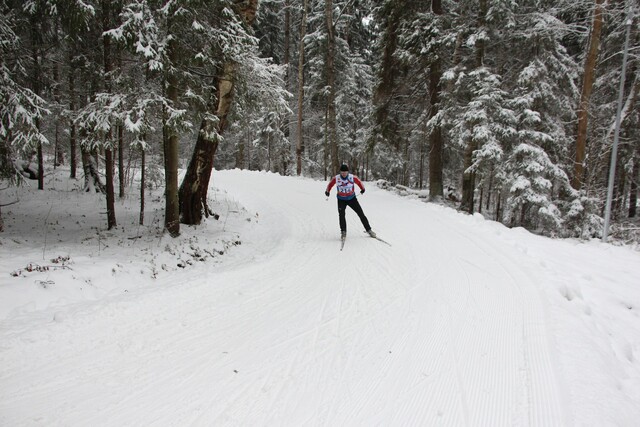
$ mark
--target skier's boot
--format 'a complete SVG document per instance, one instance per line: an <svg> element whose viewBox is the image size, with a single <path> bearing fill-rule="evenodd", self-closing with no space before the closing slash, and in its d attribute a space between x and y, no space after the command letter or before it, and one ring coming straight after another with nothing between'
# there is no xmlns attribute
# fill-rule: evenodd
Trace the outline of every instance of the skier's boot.
<svg viewBox="0 0 640 427"><path fill-rule="evenodd" d="M377 237L375 232L371 229L365 231L371 236L369 237L375 238Z"/></svg>
<svg viewBox="0 0 640 427"><path fill-rule="evenodd" d="M344 231L341 231L341 240L345 240L346 238L346 230L342 230Z"/></svg>

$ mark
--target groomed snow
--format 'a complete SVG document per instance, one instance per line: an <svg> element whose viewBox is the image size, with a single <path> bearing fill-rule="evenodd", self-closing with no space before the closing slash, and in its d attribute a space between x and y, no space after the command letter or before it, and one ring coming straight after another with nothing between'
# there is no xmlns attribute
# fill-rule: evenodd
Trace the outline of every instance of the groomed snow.
<svg viewBox="0 0 640 427"><path fill-rule="evenodd" d="M335 189L328 201L323 194L326 182L237 170L214 172L211 194L219 220L209 219L200 227L182 227L182 235L175 240L161 233L163 209L160 189L148 197L147 226L137 226L137 197L131 195L117 204L119 228L106 232L103 198L82 191L60 171L48 179L47 190L19 189L20 203L2 209L6 229L0 239L0 426L124 426L299 425L542 426L637 426L640 413L640 251L601 243L548 239L437 205L393 194L370 183L360 201L375 231L393 246L388 246L365 235L354 212L347 210L348 235L344 251L340 251Z"/></svg>

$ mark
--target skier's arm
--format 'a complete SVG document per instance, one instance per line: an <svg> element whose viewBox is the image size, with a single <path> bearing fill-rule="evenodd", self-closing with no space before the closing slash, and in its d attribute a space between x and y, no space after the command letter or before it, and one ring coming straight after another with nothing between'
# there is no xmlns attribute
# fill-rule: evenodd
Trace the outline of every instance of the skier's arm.
<svg viewBox="0 0 640 427"><path fill-rule="evenodd" d="M325 193L328 193L336 183L336 177L333 177L331 181L328 184L326 188Z"/></svg>
<svg viewBox="0 0 640 427"><path fill-rule="evenodd" d="M361 190L361 194L364 193L365 189L364 185L363 184L356 175L353 176L354 182Z"/></svg>

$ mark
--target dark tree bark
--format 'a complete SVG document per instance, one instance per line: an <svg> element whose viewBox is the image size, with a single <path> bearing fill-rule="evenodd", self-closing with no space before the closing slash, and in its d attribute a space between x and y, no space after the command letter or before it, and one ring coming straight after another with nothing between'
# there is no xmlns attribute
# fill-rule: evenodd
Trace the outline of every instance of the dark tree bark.
<svg viewBox="0 0 640 427"><path fill-rule="evenodd" d="M119 198L121 199L125 197L125 183L124 160L124 132L123 127L121 124L118 128L118 166L119 188Z"/></svg>
<svg viewBox="0 0 640 427"><path fill-rule="evenodd" d="M638 192L638 182L640 179L640 163L637 157L634 162L631 179L630 185L629 204L629 210L628 214L629 218L634 218L637 212Z"/></svg>
<svg viewBox="0 0 640 427"><path fill-rule="evenodd" d="M431 199L441 198L443 195L443 139L441 125L436 125L430 135L429 140L430 144L429 157L429 195ZM439 110L440 94L441 91L440 82L442 76L441 65L441 60L438 52L430 67L430 80L429 84L430 98L430 105L429 120L436 116ZM432 11L437 16L441 16L443 12L441 0L432 0Z"/></svg>
<svg viewBox="0 0 640 427"><path fill-rule="evenodd" d="M41 95L41 56L40 49L42 45L42 30L39 15L38 13L33 13L30 18L32 51L31 52L33 64L32 65L32 89L35 94L39 96ZM37 146L38 172L38 190L44 190L44 163L42 147L42 143L38 141ZM40 130L40 123L39 119L35 119L36 129Z"/></svg>
<svg viewBox="0 0 640 427"><path fill-rule="evenodd" d="M214 82L217 88L218 97L212 102L218 106L215 114L218 119L217 125L210 119L203 119L191 159L179 191L181 221L186 224L201 224L203 214L207 217L212 213L207 203L208 186L213 168L213 160L219 143L218 138L225 130L227 123L227 116L231 105L233 89L233 79L235 75L235 66L227 63L221 77Z"/></svg>
<svg viewBox="0 0 640 427"><path fill-rule="evenodd" d="M603 6L606 0L595 0L595 7L587 54L584 67L583 83L581 93L580 102L577 113L577 118L578 122L576 140L576 153L572 185L576 190L580 190L584 181L585 167L585 156L587 140L588 121L589 105L594 81L603 22Z"/></svg>
<svg viewBox="0 0 640 427"><path fill-rule="evenodd" d="M61 124L60 115L56 114L54 136L55 134L54 168L64 164L64 152L63 145L60 140L60 132ZM56 107L59 109L62 107L60 89L61 84L60 67L58 62L56 60L52 66L53 77L52 88L51 88ZM59 28L59 21L56 20L53 33L53 44L56 50L60 49L59 38L60 29Z"/></svg>
<svg viewBox="0 0 640 427"><path fill-rule="evenodd" d="M304 82L304 63L305 59L304 38L306 34L307 18L308 0L303 0L303 5L302 16L300 26L299 48L298 65L298 94L297 105L298 109L297 116L297 133L298 139L296 147L296 170L298 177L302 172L302 157L304 152L303 121Z"/></svg>
<svg viewBox="0 0 640 427"><path fill-rule="evenodd" d="M75 85L74 68L72 65L69 69L68 81L69 83L69 109L72 115L70 119L69 159L70 165L70 178L75 179L77 166L76 147L77 142L76 139L76 128L73 116L76 108L75 103ZM69 62L72 63L72 53L70 52Z"/></svg>
<svg viewBox="0 0 640 427"><path fill-rule="evenodd" d="M163 142L165 173L165 228L173 238L180 235L180 217L178 187L179 145L179 139L175 130L170 128L168 122L169 118L169 114L165 108L163 119ZM166 73L166 96L173 106L177 106L178 102L178 79L175 73L168 69L171 64L175 64L178 58L177 43L173 38L168 44L168 58L169 62Z"/></svg>
<svg viewBox="0 0 640 427"><path fill-rule="evenodd" d="M106 137L105 152L106 184L107 216L108 227L109 231L117 225L115 211L115 200L113 176L114 168L113 152L111 146L112 132L110 127ZM103 54L105 78L105 88L108 94L111 92L111 87L110 74L113 69L110 36L103 34ZM110 30L111 17L110 0L102 0L102 20L103 32Z"/></svg>
<svg viewBox="0 0 640 427"><path fill-rule="evenodd" d="M139 224L142 225L144 224L145 195L146 177L146 153L144 147L141 147L141 172L140 170L141 175L140 194L140 207ZM143 135L141 139L146 140L146 135Z"/></svg>
<svg viewBox="0 0 640 427"><path fill-rule="evenodd" d="M400 132L397 131L398 125L391 116L392 99L396 85L396 75L399 71L400 66L397 62L395 54L398 47L398 28L401 22L403 12L408 6L407 1L399 1L393 4L389 3L389 7L382 12L384 17L384 27L381 34L383 48L382 52L381 65L378 78L378 82L375 89L373 102L374 106L374 116L377 138L386 141L391 146L398 150L401 145Z"/></svg>
<svg viewBox="0 0 640 427"><path fill-rule="evenodd" d="M205 117L202 121L191 159L179 190L179 218L183 223L192 225L201 223L203 214L208 217L211 212L207 204L208 189L213 166L214 157L219 143L218 138L224 131L227 125L227 118L233 98L233 90L236 71L236 64L226 62L220 71L220 76L215 78L214 83L216 93L209 107L209 112L214 114L217 118L217 124L210 119ZM247 26L251 26L255 19L259 0L236 0L235 4L237 12L242 18Z"/></svg>
<svg viewBox="0 0 640 427"><path fill-rule="evenodd" d="M471 137L467 144L464 152L463 165L462 194L462 199L460 209L470 213L474 213L475 173L469 170L473 163L473 156L478 147L478 143ZM485 40L479 39L476 43L476 66L479 68L483 66L485 53ZM478 23L478 27L481 28L485 26L488 5L486 0L480 0Z"/></svg>
<svg viewBox="0 0 640 427"><path fill-rule="evenodd" d="M329 87L329 91L327 99L327 126L331 158L331 168L333 174L337 174L339 169L340 163L337 140L336 117L336 81L335 58L335 30L333 20L333 0L325 0L325 17L327 29L327 42L326 63L327 83Z"/></svg>

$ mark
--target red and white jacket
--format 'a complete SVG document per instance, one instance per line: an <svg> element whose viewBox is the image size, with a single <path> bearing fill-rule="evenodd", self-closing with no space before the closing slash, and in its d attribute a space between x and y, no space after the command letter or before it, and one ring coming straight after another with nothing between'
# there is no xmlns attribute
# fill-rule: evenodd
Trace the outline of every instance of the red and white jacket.
<svg viewBox="0 0 640 427"><path fill-rule="evenodd" d="M337 195L338 199L345 200L352 200L355 196L355 184L362 190L364 190L364 186L357 176L350 173L344 178L339 174L334 177L327 185L326 192L330 192L333 186L336 185L337 191Z"/></svg>

